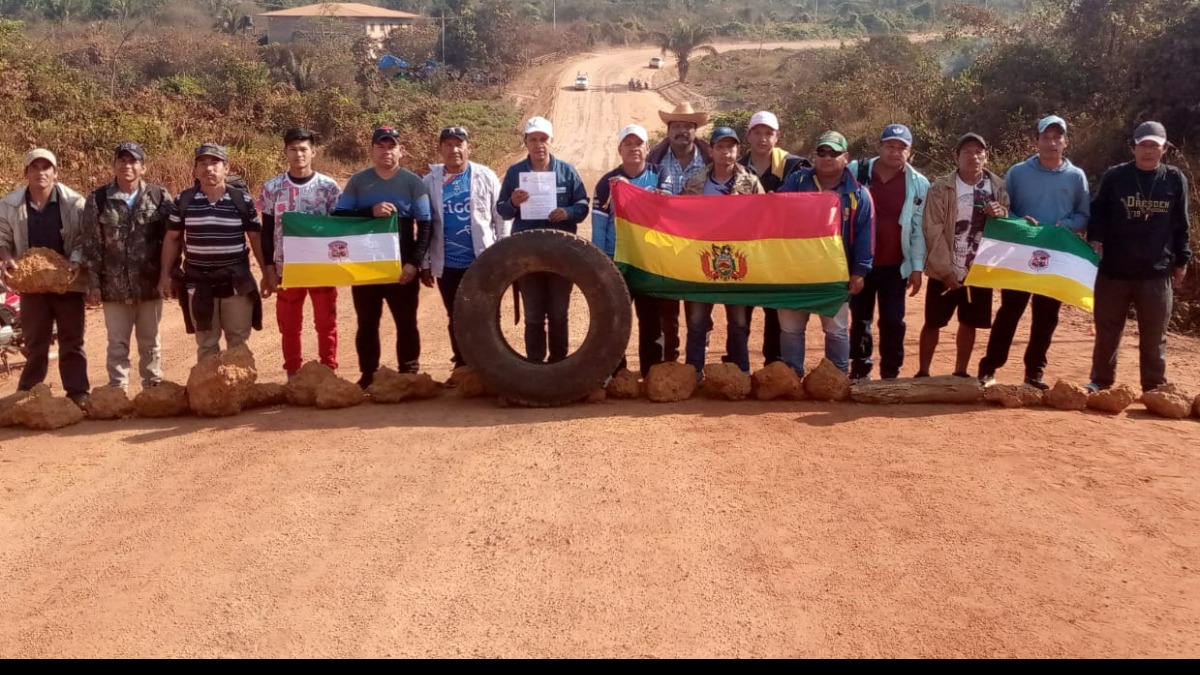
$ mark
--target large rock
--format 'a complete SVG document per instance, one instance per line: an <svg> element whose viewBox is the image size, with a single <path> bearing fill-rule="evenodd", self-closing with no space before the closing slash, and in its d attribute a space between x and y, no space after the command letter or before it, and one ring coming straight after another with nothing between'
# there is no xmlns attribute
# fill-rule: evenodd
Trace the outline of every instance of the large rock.
<svg viewBox="0 0 1200 675"><path fill-rule="evenodd" d="M366 389L373 402L379 403L392 404L414 399L429 399L436 398L442 392L442 385L438 384L429 374L402 374L388 367L382 367L375 373L372 384Z"/></svg>
<svg viewBox="0 0 1200 675"><path fill-rule="evenodd" d="M253 355L245 344L202 359L193 367L187 382L188 399L191 410L201 416L215 417L235 415L240 412L257 375Z"/></svg>
<svg viewBox="0 0 1200 675"><path fill-rule="evenodd" d="M135 411L139 417L154 418L174 417L187 414L190 410L187 392L184 387L176 383L164 381L154 386L143 389L133 400Z"/></svg>
<svg viewBox="0 0 1200 675"><path fill-rule="evenodd" d="M247 410L259 408L281 406L287 403L286 387L282 384L276 383L256 383L247 390L246 398L243 403L243 410Z"/></svg>
<svg viewBox="0 0 1200 675"><path fill-rule="evenodd" d="M486 384L483 380L471 366L463 366L454 370L450 379L455 385L461 396L465 398L478 398L495 395Z"/></svg>
<svg viewBox="0 0 1200 675"><path fill-rule="evenodd" d="M6 280L6 284L14 290L22 294L47 293L63 293L69 289L70 279L69 261L59 253L49 248L34 247L27 250L23 256L16 261L16 269L11 272Z"/></svg>
<svg viewBox="0 0 1200 675"><path fill-rule="evenodd" d="M800 376L789 366L785 362L777 361L756 372L751 377L753 394L756 399L766 401L778 399L799 400L807 398Z"/></svg>
<svg viewBox="0 0 1200 675"><path fill-rule="evenodd" d="M977 379L948 376L912 379L895 379L867 382L851 385L851 397L855 402L871 404L921 404L932 403L955 404L974 404L984 400L984 389Z"/></svg>
<svg viewBox="0 0 1200 675"><path fill-rule="evenodd" d="M602 387L593 390L582 399L583 403L594 404L604 403L607 398L607 389Z"/></svg>
<svg viewBox="0 0 1200 675"><path fill-rule="evenodd" d="M321 387L338 379L333 370L318 361L310 361L302 366L293 378L286 385L285 390L288 403L295 406L312 407L316 405L317 393Z"/></svg>
<svg viewBox="0 0 1200 675"><path fill-rule="evenodd" d="M823 358L817 367L804 378L803 383L805 391L809 398L821 401L845 401L849 399L851 394L851 384L848 375L837 368L831 361Z"/></svg>
<svg viewBox="0 0 1200 675"><path fill-rule="evenodd" d="M315 403L317 408L326 409L336 409L357 406L365 401L365 392L358 384L344 379L335 377L333 380L323 383L317 391Z"/></svg>
<svg viewBox="0 0 1200 675"><path fill-rule="evenodd" d="M607 395L615 399L624 399L629 400L641 398L642 388L638 374L629 370L623 370L615 376L609 384L607 390Z"/></svg>
<svg viewBox="0 0 1200 675"><path fill-rule="evenodd" d="M1192 397L1173 384L1166 384L1142 395L1142 402L1148 410L1162 417L1173 419L1181 419L1191 415L1193 404Z"/></svg>
<svg viewBox="0 0 1200 675"><path fill-rule="evenodd" d="M16 403L13 412L13 419L16 424L32 429L41 430L53 430L76 424L85 419L86 413L69 399L64 397L54 397L46 384L39 384L32 389L27 397Z"/></svg>
<svg viewBox="0 0 1200 675"><path fill-rule="evenodd" d="M135 412L133 403L129 399L124 389L112 386L102 386L94 389L90 395L90 402L87 409L87 416L92 419L103 420L113 420L131 417Z"/></svg>
<svg viewBox="0 0 1200 675"><path fill-rule="evenodd" d="M1030 407L1045 405L1045 392L1038 388L1022 384L1018 385L1008 384L994 384L984 388L983 397L985 401L1009 408Z"/></svg>
<svg viewBox="0 0 1200 675"><path fill-rule="evenodd" d="M1122 412L1138 399L1136 391L1128 385L1119 385L1119 386L1089 394L1087 404L1088 408L1095 410L1112 414L1118 414Z"/></svg>
<svg viewBox="0 0 1200 675"><path fill-rule="evenodd" d="M17 403L25 398L29 396L29 392L17 392L6 397L0 398L0 427L6 427L13 426L17 423L13 419L13 412Z"/></svg>
<svg viewBox="0 0 1200 675"><path fill-rule="evenodd" d="M1200 396L1197 396L1193 406L1193 415L1200 418Z"/></svg>
<svg viewBox="0 0 1200 675"><path fill-rule="evenodd" d="M1089 393L1087 389L1079 384L1063 380L1059 380L1045 395L1046 404L1061 410L1073 410L1080 411L1086 409L1088 403Z"/></svg>
<svg viewBox="0 0 1200 675"><path fill-rule="evenodd" d="M752 388L751 377L742 372L736 364L730 363L707 364L704 369L704 379L702 385L702 391L709 397L729 400L743 400L750 395Z"/></svg>
<svg viewBox="0 0 1200 675"><path fill-rule="evenodd" d="M673 402L686 400L693 395L697 387L697 372L692 366L680 363L671 362L654 365L650 370L645 381L645 388L648 399L655 402Z"/></svg>

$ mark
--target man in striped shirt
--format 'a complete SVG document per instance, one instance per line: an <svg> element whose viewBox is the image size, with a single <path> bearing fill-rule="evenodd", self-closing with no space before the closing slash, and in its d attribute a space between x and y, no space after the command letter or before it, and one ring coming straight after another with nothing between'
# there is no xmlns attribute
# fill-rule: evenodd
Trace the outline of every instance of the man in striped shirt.
<svg viewBox="0 0 1200 675"><path fill-rule="evenodd" d="M196 149L193 174L200 184L181 193L169 217L167 234L164 242L159 292L165 299L174 295L171 275L182 249L183 254L181 304L189 331L196 333L198 360L221 352L220 339L224 332L227 349L247 343L252 327L261 330L261 298L249 264L247 244L262 269L261 226L251 198L245 191L227 186L228 154L222 146L206 143ZM269 297L275 288L270 279L263 279L262 296Z"/></svg>

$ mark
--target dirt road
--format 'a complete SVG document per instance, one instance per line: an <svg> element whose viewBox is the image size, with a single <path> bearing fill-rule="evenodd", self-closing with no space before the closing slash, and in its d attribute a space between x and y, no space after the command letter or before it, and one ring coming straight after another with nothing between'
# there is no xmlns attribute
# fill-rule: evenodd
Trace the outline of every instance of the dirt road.
<svg viewBox="0 0 1200 675"><path fill-rule="evenodd" d="M0 657L573 656L864 656L959 657L1200 656L1200 422L1164 422L1136 409L1114 419L1093 414L928 406L886 407L800 403L613 403L546 410L505 409L448 395L434 402L333 412L277 408L223 420L89 422L51 435L0 429ZM621 122L657 120L654 94L607 91L559 93L556 111L561 154L594 173L609 167L613 134ZM1051 355L1050 376L1085 380L1091 342L1084 314L1066 310ZM586 68L597 87L621 84L650 52L633 50L566 65L555 80L565 84ZM440 379L448 373L449 346L438 296L425 290L421 315L427 370ZM195 353L175 307L168 307L163 328L167 377L183 382ZM1169 372L1179 383L1200 391L1200 343L1171 336ZM282 381L277 333L270 323L251 340L264 380ZM93 383L104 384L104 327L95 311L87 323ZM342 296L342 375L355 378L352 307ZM905 374L913 372L922 303L912 300ZM1130 380L1137 358L1132 326L1121 355L1121 376ZM1027 322L1001 381L1018 380ZM950 372L950 327L934 369ZM585 311L577 300L572 326L581 337ZM815 321L809 333L810 354L821 347ZM0 395L15 389L14 377L0 384Z"/></svg>

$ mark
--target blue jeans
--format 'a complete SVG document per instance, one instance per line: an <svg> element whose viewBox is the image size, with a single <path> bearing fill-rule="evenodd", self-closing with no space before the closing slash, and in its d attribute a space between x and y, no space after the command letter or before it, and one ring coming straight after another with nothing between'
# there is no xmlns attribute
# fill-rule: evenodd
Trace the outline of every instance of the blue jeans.
<svg viewBox="0 0 1200 675"><path fill-rule="evenodd" d="M538 363L548 362L553 363L564 360L568 355L569 306L573 284L570 280L556 274L539 272L526 275L517 282L522 298L524 314L526 353L528 360Z"/></svg>
<svg viewBox="0 0 1200 675"><path fill-rule="evenodd" d="M713 327L712 316L714 304L686 301L685 306L687 325L686 354L686 363L692 366L701 374L704 368L710 333ZM730 359L734 363L744 372L749 374L750 370L748 342L749 336L749 308L745 306L725 305L727 324L727 349Z"/></svg>
<svg viewBox="0 0 1200 675"><path fill-rule="evenodd" d="M809 312L780 309L779 314L781 329L781 345L782 359L799 375L804 376L805 345L805 330L810 316ZM820 316L825 336L825 357L843 372L849 373L849 362L850 342L848 333L849 313L849 304L845 303L833 317Z"/></svg>

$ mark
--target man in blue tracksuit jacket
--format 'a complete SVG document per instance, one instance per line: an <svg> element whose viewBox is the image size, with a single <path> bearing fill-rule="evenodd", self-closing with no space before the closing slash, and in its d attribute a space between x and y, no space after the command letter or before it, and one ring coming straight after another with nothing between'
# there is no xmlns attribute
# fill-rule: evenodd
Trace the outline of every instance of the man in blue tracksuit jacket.
<svg viewBox="0 0 1200 675"><path fill-rule="evenodd" d="M1036 155L1010 169L1004 182L1011 201L1012 215L1025 218L1035 225L1049 227L1065 227L1079 233L1087 225L1090 209L1088 182L1085 173L1064 157L1068 145L1067 124L1061 117L1051 115L1038 122L1036 139L1038 151ZM1031 293L1012 290L1002 290L1000 307L993 323L985 355L979 363L979 379L987 384L995 380L995 372L1006 363L1018 323L1031 299ZM1032 318L1029 341L1024 355L1025 383L1044 390L1049 388L1043 379L1048 352L1059 318L1061 301L1041 295L1032 295Z"/></svg>
<svg viewBox="0 0 1200 675"><path fill-rule="evenodd" d="M549 150L554 128L544 117L533 117L527 123L524 130L524 141L529 154L526 159L509 167L502 183L497 209L504 219L513 219L512 234L535 229L558 229L576 234L578 224L588 217L590 211L587 191L576 169L571 165L551 155ZM525 315L526 358L535 362L547 361L547 319L549 323L549 363L564 360L568 353L568 317L570 296L573 285L569 280L555 274L535 273L524 276L518 283ZM529 200L529 193L519 188L520 174L526 172L553 172L556 180L557 206L546 220L531 220L521 216L521 205Z"/></svg>
<svg viewBox="0 0 1200 675"><path fill-rule="evenodd" d="M816 192L827 190L840 194L842 206L842 235L850 275L849 294L853 296L861 292L873 264L875 223L872 200L867 188L859 184L848 168L848 143L842 134L831 130L818 139L814 169L802 169L791 174L777 192ZM810 313L791 310L779 310L782 359L799 374L803 376L805 355L804 334ZM825 357L844 372L849 372L850 343L848 334L849 306L847 301L833 317L821 317L825 338Z"/></svg>

